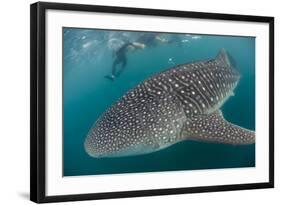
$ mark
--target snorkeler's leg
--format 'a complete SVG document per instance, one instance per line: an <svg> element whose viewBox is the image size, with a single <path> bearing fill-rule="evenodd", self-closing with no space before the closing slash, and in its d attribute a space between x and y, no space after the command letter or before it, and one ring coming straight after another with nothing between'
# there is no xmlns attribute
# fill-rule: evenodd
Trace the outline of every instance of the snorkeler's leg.
<svg viewBox="0 0 281 205"><path fill-rule="evenodd" d="M112 65L112 76L116 76L117 70L117 66L120 62L121 64L120 59L115 59L115 60Z"/></svg>
<svg viewBox="0 0 281 205"><path fill-rule="evenodd" d="M122 73L125 68L127 64L127 57L126 56L122 56L124 57L120 58L120 63L122 63L122 65L119 71L115 73L115 77L116 75L117 77Z"/></svg>
<svg viewBox="0 0 281 205"><path fill-rule="evenodd" d="M112 80L114 80L116 76L117 65L120 63L120 59L116 58L113 63L112 65L112 69L111 73L112 71L111 75L106 75L105 78Z"/></svg>

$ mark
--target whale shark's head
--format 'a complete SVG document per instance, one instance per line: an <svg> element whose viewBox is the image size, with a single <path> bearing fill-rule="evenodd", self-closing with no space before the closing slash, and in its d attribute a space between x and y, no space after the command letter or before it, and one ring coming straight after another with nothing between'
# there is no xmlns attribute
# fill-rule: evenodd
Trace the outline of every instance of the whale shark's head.
<svg viewBox="0 0 281 205"><path fill-rule="evenodd" d="M92 131L92 128L91 130L92 134L89 133L86 138L84 142L84 148L87 153L88 154L93 157L98 158L106 157L108 153L109 152L105 152L99 148L103 143L99 140L97 135L97 131L95 130Z"/></svg>

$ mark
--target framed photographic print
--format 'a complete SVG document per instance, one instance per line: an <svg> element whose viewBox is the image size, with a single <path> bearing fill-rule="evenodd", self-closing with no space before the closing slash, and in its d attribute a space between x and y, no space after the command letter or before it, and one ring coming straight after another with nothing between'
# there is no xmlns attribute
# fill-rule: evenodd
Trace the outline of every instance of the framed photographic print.
<svg viewBox="0 0 281 205"><path fill-rule="evenodd" d="M273 157L274 117L274 81L274 17L269 17L133 8L39 2L31 5L31 183L31 200L38 203L47 202L145 196L248 189L269 188L274 187L274 161Z"/></svg>

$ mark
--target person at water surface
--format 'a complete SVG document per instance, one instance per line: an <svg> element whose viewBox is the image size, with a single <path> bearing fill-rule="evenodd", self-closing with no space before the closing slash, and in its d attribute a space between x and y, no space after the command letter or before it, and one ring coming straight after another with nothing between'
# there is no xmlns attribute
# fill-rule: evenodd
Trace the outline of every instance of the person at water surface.
<svg viewBox="0 0 281 205"><path fill-rule="evenodd" d="M115 59L112 65L112 74L110 75L104 76L107 78L111 80L114 80L116 76L118 76L120 74L127 64L127 58L126 54L128 50L131 47L129 46L134 47L134 44L129 42L128 43L124 43L116 52L115 55ZM121 68L118 73L117 71L117 65L120 64L121 64Z"/></svg>
<svg viewBox="0 0 281 205"><path fill-rule="evenodd" d="M150 46L155 45L156 42L165 43L169 42L164 38L160 37L160 33L144 33L137 38L137 40L133 42L127 42L122 45L115 53L115 58L112 65L112 71L111 75L106 75L105 77L111 80L113 80L120 75L122 71L123 71L127 64L127 52L130 51L138 49L143 49L146 47ZM119 70L120 71L117 71L117 67L120 63L121 66Z"/></svg>

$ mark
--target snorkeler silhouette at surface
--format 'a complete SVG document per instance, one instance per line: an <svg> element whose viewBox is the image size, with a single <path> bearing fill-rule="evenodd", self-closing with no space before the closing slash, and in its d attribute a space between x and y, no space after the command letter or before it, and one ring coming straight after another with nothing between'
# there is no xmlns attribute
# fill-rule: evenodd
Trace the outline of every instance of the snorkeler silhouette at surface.
<svg viewBox="0 0 281 205"><path fill-rule="evenodd" d="M128 43L124 43L116 52L115 55L115 59L112 65L112 74L110 75L104 76L107 78L111 80L114 80L117 75L118 77L123 70L127 64L127 58L126 54L128 50L129 46L134 46L133 43L129 42L126 42ZM121 68L120 69L118 73L117 71L117 65L120 64L121 64Z"/></svg>
<svg viewBox="0 0 281 205"><path fill-rule="evenodd" d="M104 77L113 81L115 78L119 76L126 66L127 64L127 53L130 49L131 47L131 50L138 49L136 48L144 49L145 47L155 45L156 41L156 40L162 43L166 42L166 39L160 37L158 33L145 33L141 35L140 35L138 39L136 41L132 42L127 42L122 45L115 53L115 58L112 65L112 70L111 75L107 75ZM121 65L121 66L119 70L117 72L117 68L120 63Z"/></svg>
<svg viewBox="0 0 281 205"><path fill-rule="evenodd" d="M140 36L137 40L136 42L142 44L146 46L154 46L158 43L166 43L168 42L167 39L160 37L160 33L145 33L141 35Z"/></svg>

